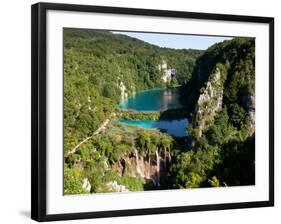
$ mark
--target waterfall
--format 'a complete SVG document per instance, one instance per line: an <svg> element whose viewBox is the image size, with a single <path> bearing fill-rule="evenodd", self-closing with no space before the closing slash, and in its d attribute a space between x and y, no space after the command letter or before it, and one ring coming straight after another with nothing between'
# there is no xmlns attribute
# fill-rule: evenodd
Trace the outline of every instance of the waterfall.
<svg viewBox="0 0 281 224"><path fill-rule="evenodd" d="M151 158L150 160L150 153L148 156L148 176L150 179L150 175L151 171L150 173L150 166L151 168L150 163Z"/></svg>
<svg viewBox="0 0 281 224"><path fill-rule="evenodd" d="M137 173L139 173L141 175L139 163L138 152L135 148L136 163L136 167Z"/></svg>
<svg viewBox="0 0 281 224"><path fill-rule="evenodd" d="M171 160L171 155L169 151L168 156L168 160L170 166Z"/></svg>
<svg viewBox="0 0 281 224"><path fill-rule="evenodd" d="M138 174L142 177L144 177L143 170L142 168L141 170L140 164L138 151L135 149L136 161L136 170ZM143 167L143 164L142 165Z"/></svg>
<svg viewBox="0 0 281 224"><path fill-rule="evenodd" d="M156 175L152 177L151 176L151 158L149 154L148 157L148 165L146 170L145 166L144 159L138 152L136 148L135 150L136 164L136 170L139 175L143 178L149 179L153 182L154 186L160 186L160 174L161 168L160 163L161 158L160 158L158 150L157 149L155 153L156 157Z"/></svg>
<svg viewBox="0 0 281 224"><path fill-rule="evenodd" d="M143 157L142 155L140 158L140 165L139 163L141 175L143 177L147 176L145 174L144 162Z"/></svg>
<svg viewBox="0 0 281 224"><path fill-rule="evenodd" d="M166 154L166 148L164 148L164 164L165 170L167 166L166 165L167 161Z"/></svg>
<svg viewBox="0 0 281 224"><path fill-rule="evenodd" d="M121 81L119 85L119 88L121 92L121 102L123 102L127 99L128 95L127 91L126 93L127 90L125 84Z"/></svg>
<svg viewBox="0 0 281 224"><path fill-rule="evenodd" d="M160 158L158 154L158 150L156 150L156 156L157 168L156 172L157 170L157 181L156 182L157 186L160 186Z"/></svg>

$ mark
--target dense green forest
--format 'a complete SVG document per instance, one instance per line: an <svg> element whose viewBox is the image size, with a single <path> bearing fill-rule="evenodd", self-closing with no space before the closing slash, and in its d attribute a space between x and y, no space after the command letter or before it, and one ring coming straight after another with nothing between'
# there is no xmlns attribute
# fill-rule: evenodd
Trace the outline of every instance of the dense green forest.
<svg viewBox="0 0 281 224"><path fill-rule="evenodd" d="M106 31L83 30L77 29L64 29L64 131L64 146L65 152L75 146L80 141L86 137L91 135L111 113L116 112L116 105L120 102L121 98L120 83L122 82L126 88L128 95L130 95L141 90L157 87L163 87L168 85L161 80L162 73L158 66L166 60L168 68L174 68L177 72L177 78L176 83L181 84L186 82L190 79L197 57L203 52L198 50L178 50L166 48L161 48L127 36Z"/></svg>
<svg viewBox="0 0 281 224"><path fill-rule="evenodd" d="M254 123L254 113L255 107L254 102L255 64L255 40L250 38L235 38L232 40L216 44L210 47L203 55L198 58L191 80L185 87L186 92L185 95L192 112L190 116L193 125L189 126L189 131L192 142L191 150L183 153L181 152L176 155L176 162L171 169L173 181L173 186L177 188L208 186L250 185L255 183L255 146ZM212 88L206 88L208 81L215 89L222 88L222 99L221 106L222 110L214 114L213 119L210 119L212 112L207 109L213 110L219 96L208 98L212 94ZM218 69L221 74L220 80L215 83L209 82L211 75ZM205 97L209 100L202 103L205 105L198 105L197 101L200 95ZM207 121L202 124L202 120Z"/></svg>
<svg viewBox="0 0 281 224"><path fill-rule="evenodd" d="M255 40L250 38L236 38L213 45L205 51L193 50L179 50L159 47L128 36L109 32L79 29L64 29L64 194L94 193L118 191L137 191L158 189L221 186L252 185L255 181L254 126ZM117 106L121 101L124 93L130 96L142 90L160 87L172 88L175 84L180 86L182 100L187 102L187 107L154 112L120 111ZM132 120L167 120L187 118L191 121L187 129L188 137L175 137L155 129L145 129L121 124L116 118ZM168 82L163 81L163 63L167 63L167 69L175 69L177 75Z"/></svg>

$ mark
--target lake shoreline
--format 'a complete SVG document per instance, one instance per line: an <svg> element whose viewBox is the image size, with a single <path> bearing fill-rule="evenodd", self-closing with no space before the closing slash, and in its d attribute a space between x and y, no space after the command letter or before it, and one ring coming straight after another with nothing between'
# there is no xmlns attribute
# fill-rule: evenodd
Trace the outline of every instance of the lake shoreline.
<svg viewBox="0 0 281 224"><path fill-rule="evenodd" d="M189 123L187 118L183 119L167 120L133 120L119 119L118 121L123 124L131 126L134 126L146 129L156 129L162 132L170 135L173 137L187 137L187 133L186 129Z"/></svg>
<svg viewBox="0 0 281 224"><path fill-rule="evenodd" d="M117 117L129 120L168 120L181 119L188 118L188 109L184 107L179 108L171 109L170 109L162 111L142 111L130 110L122 111L124 110L119 110L117 114Z"/></svg>
<svg viewBox="0 0 281 224"><path fill-rule="evenodd" d="M168 134L175 137L187 137L187 128L189 123L188 116L188 111L186 107L179 101L180 97L180 86L172 88L156 88L144 90L137 93L133 96L124 101L118 105L118 109L117 118L120 123L127 125L134 126L147 129L157 129L160 131ZM147 110L149 109L155 109L153 110Z"/></svg>

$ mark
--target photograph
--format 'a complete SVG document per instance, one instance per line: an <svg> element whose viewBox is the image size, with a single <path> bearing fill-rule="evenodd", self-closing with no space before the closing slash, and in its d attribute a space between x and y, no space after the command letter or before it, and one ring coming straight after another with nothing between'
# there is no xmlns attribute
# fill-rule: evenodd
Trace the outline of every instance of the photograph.
<svg viewBox="0 0 281 224"><path fill-rule="evenodd" d="M194 33L168 33L136 31L75 28L63 27L63 169L63 195L122 193L165 190L184 190L194 188L219 188L255 185L255 67L256 41L255 37L239 36L201 35Z"/></svg>

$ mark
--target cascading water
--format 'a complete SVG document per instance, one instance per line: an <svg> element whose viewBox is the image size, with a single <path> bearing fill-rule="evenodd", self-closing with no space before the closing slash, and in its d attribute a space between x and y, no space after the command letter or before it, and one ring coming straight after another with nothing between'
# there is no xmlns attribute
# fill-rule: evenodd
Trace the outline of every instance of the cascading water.
<svg viewBox="0 0 281 224"><path fill-rule="evenodd" d="M151 167L150 162L151 158L150 160L150 153L148 156L148 177L150 177L150 173L152 173L150 171Z"/></svg>
<svg viewBox="0 0 281 224"><path fill-rule="evenodd" d="M171 155L169 151L168 156L168 160L170 166L171 160Z"/></svg>
<svg viewBox="0 0 281 224"><path fill-rule="evenodd" d="M145 172L144 163L143 156L141 156L140 159L140 165L139 163L140 170L142 174L142 177L146 177Z"/></svg>
<svg viewBox="0 0 281 224"><path fill-rule="evenodd" d="M147 177L146 178L151 180L154 186L158 185L157 184L153 177L151 177L151 158L149 153L148 158L148 168Z"/></svg>
<svg viewBox="0 0 281 224"><path fill-rule="evenodd" d="M136 163L136 170L138 174L142 177L144 177L143 170L142 168L141 170L139 158L138 152L135 148Z"/></svg>
<svg viewBox="0 0 281 224"><path fill-rule="evenodd" d="M145 158L148 160L144 161L144 157L140 155L136 148L135 150L135 155L136 167L136 171L142 178L149 179L151 180L154 186L160 186L160 182L161 166L161 159L163 159L164 167L165 165L164 169L166 169L168 165L166 163L169 162L168 164L170 163L171 158L169 152L164 152L165 156L164 157L166 158L161 158L159 154L159 150L157 150L155 151L156 163L156 173L151 176L151 167L153 170L151 163L151 155L147 155L149 156Z"/></svg>
<svg viewBox="0 0 281 224"><path fill-rule="evenodd" d="M166 150L164 147L164 166L165 170L167 166L166 167L167 164L165 163L167 163Z"/></svg>
<svg viewBox="0 0 281 224"><path fill-rule="evenodd" d="M156 157L157 167L156 172L157 170L156 176L157 174L156 185L159 186L160 186L160 158L158 152L158 150L156 150Z"/></svg>

